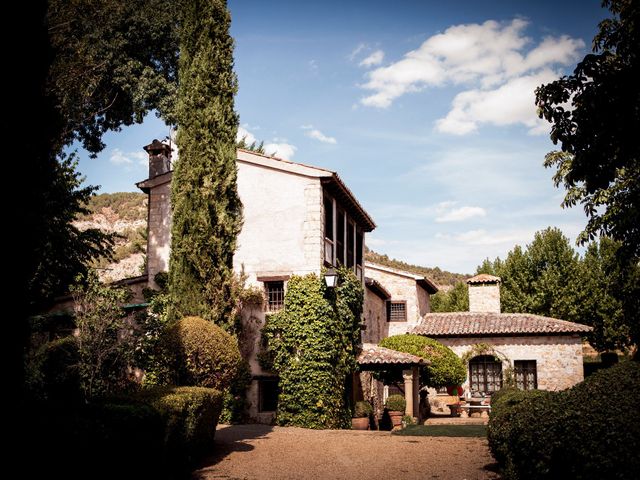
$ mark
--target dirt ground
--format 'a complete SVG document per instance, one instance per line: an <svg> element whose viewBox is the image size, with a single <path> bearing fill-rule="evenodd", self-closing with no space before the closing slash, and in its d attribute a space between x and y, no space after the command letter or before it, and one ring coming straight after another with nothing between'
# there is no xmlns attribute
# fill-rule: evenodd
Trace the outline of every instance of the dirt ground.
<svg viewBox="0 0 640 480"><path fill-rule="evenodd" d="M306 479L364 479L369 480L380 478L465 480L497 479L494 462L488 450L486 438L420 437L396 436L386 432L377 432L338 430L313 430L255 425L219 426L216 435L216 453L204 463L192 478L200 480L227 479Z"/></svg>

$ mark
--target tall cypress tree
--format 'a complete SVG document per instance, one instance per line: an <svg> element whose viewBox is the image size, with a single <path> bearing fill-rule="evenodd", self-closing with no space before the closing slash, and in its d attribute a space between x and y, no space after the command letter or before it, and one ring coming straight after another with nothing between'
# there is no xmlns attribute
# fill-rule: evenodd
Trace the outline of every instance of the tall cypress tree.
<svg viewBox="0 0 640 480"><path fill-rule="evenodd" d="M231 316L234 301L232 297L232 260L242 221L242 206L237 192L236 141L238 118L234 110L234 96L237 90L237 81L233 69L233 41L229 33L230 16L224 0L188 0L183 3L177 110L179 159L173 172L172 191L173 221L169 279L170 315L174 319L189 315L201 316L229 330L234 326Z"/></svg>

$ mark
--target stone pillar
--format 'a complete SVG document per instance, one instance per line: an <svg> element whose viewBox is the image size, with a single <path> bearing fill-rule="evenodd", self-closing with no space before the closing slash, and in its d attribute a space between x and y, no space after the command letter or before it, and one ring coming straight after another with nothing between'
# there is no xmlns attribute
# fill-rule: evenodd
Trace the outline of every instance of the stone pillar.
<svg viewBox="0 0 640 480"><path fill-rule="evenodd" d="M413 368L408 370L403 370L404 387L404 391L406 404L405 414L407 415L414 416L414 372Z"/></svg>
<svg viewBox="0 0 640 480"><path fill-rule="evenodd" d="M413 411L412 416L419 419L420 414L419 407L420 403L419 392L419 368L415 365L412 370L413 372Z"/></svg>

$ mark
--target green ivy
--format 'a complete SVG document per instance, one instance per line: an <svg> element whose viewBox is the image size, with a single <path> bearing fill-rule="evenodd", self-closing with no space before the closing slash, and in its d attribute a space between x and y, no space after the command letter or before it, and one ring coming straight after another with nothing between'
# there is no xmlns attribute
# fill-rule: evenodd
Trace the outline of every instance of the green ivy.
<svg viewBox="0 0 640 480"><path fill-rule="evenodd" d="M347 269L339 268L339 285L334 289L327 288L323 279L315 274L291 277L288 283L284 309L270 317L263 331L273 360L273 368L279 375L280 393L277 412L277 424L310 428L350 428L351 413L345 379L356 369L356 357L360 340L360 327L364 293L362 283Z"/></svg>

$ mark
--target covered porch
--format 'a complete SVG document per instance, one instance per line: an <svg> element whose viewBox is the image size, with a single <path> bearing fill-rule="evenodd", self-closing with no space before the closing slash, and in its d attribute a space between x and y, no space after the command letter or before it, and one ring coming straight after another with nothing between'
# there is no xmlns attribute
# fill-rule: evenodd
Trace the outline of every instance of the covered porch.
<svg viewBox="0 0 640 480"><path fill-rule="evenodd" d="M380 416L384 407L384 400L381 382L374 378L373 373L382 370L397 370L401 374L406 405L405 414L410 416L419 421L421 420L420 410L419 383L420 369L428 364L427 360L417 356L389 349L373 344L363 344L361 352L357 359L360 372L358 380L359 385L354 385L354 392L357 400L366 400L372 403L376 415Z"/></svg>

